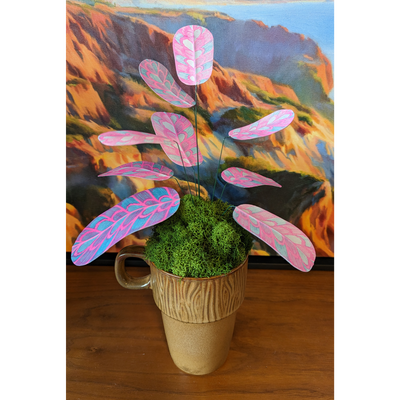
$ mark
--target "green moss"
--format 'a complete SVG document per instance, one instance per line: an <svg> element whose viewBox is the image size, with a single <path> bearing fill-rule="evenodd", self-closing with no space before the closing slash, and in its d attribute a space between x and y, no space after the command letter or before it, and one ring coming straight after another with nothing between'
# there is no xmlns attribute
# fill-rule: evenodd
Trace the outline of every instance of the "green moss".
<svg viewBox="0 0 400 400"><path fill-rule="evenodd" d="M182 197L179 209L172 217L154 227L152 236L147 240L145 253L146 258L154 263L158 268L182 277L195 277L204 278L228 273L244 261L252 246L253 242L253 236L236 223L232 216L232 208L228 209L229 204L219 200L213 201L187 195Z"/></svg>

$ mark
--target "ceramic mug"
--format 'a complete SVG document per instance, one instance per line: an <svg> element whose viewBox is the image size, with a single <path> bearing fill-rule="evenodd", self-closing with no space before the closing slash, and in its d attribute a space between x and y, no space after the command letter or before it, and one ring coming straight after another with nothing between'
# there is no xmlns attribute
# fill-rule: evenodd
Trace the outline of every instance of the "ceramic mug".
<svg viewBox="0 0 400 400"><path fill-rule="evenodd" d="M208 278L183 278L158 269L153 263L145 259L143 246L127 246L118 253L115 262L115 273L117 281L126 289L151 289L155 303L161 311L165 333L170 354L177 367L189 374L202 375L213 372L226 361L234 328L236 313L243 301L247 276L248 258L240 265L227 274ZM150 267L150 274L142 277L131 277L125 270L125 260L130 257L139 258L145 261Z"/></svg>

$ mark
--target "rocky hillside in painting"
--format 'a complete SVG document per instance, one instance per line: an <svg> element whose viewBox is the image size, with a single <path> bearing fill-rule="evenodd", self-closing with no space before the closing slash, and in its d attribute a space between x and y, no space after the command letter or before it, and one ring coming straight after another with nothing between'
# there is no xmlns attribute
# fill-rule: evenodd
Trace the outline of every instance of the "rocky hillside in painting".
<svg viewBox="0 0 400 400"><path fill-rule="evenodd" d="M169 160L158 145L143 145L113 148L102 145L97 139L98 134L111 130L133 130L154 133L149 118L155 110L182 114L194 123L193 110L171 106L148 88L138 73L138 65L145 58L157 60L167 67L177 81L172 50L173 32L186 24L203 24L215 35L215 60L212 77L198 88L200 147L204 160L200 167L204 194L212 190L222 140L230 129L248 124L281 108L291 108L297 115L290 127L268 138L245 142L226 141L222 158L226 165L241 166L273 178L282 185L282 189L267 187L245 190L227 186L223 198L232 204L253 203L279 215L300 227L312 240L319 256L333 256L333 139L332 104L327 95L332 87L331 66L314 42L280 28L268 28L254 21L245 22L251 27L243 27L243 23L217 13L146 13L141 10L67 2L67 252L71 249L72 244L82 228L100 213L134 192L162 184L181 190L174 180L157 183L150 181L120 177L97 178L98 174L128 162L142 160L159 162L172 168L179 179L183 179L183 171ZM115 251L130 243L144 243L148 231L125 239L110 251ZM253 254L274 254L265 246L257 243ZM241 38L241 42L231 39L227 42L219 41L224 35ZM194 89L181 83L181 87L194 98ZM223 183L219 180L216 190L217 195L222 192ZM268 50L256 53L261 42ZM296 48L295 54L284 54L291 48ZM240 29L247 34L241 36ZM264 70L257 69L264 64Z"/></svg>
<svg viewBox="0 0 400 400"><path fill-rule="evenodd" d="M268 77L277 82L289 85L293 88L301 102L313 107L330 117L333 115L333 103L327 96L333 87L332 65L315 42L301 34L289 32L287 28L280 26L267 27L263 22L250 20L246 21L236 20L222 13L198 11L194 12L158 11L152 9L151 13L132 8L119 9L118 14L139 18L170 33L174 33L182 26L196 24L207 27L215 37L221 39L215 41L215 60L222 66ZM224 38L229 38L228 42Z"/></svg>

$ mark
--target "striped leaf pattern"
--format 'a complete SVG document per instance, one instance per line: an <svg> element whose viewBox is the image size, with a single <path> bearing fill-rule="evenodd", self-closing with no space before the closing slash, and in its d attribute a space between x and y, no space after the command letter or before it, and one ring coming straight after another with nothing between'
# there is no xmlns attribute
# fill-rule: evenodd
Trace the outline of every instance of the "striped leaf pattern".
<svg viewBox="0 0 400 400"><path fill-rule="evenodd" d="M140 230L157 224L167 219L175 213L179 207L180 201L179 195L174 189L166 187L157 187L134 194L95 218L80 234L72 247L71 258L74 264L79 266L88 264L106 251L112 246L125 237L130 234Z"/></svg>
<svg viewBox="0 0 400 400"><path fill-rule="evenodd" d="M163 143L171 145L171 142L166 139L159 136L152 134L134 131L112 131L110 132L106 132L99 135L98 139L102 144L110 146L122 146L126 145L149 144L159 144Z"/></svg>
<svg viewBox="0 0 400 400"><path fill-rule="evenodd" d="M294 267L303 272L310 271L314 263L316 256L315 250L311 242L307 236L295 226L275 215L254 205L244 204L234 208L233 217L239 225L269 245L276 251Z"/></svg>
<svg viewBox="0 0 400 400"><path fill-rule="evenodd" d="M249 125L229 131L229 136L235 139L240 140L246 140L268 136L281 130L287 127L293 121L294 117L294 111L287 109L279 110Z"/></svg>
<svg viewBox="0 0 400 400"><path fill-rule="evenodd" d="M184 92L175 81L170 73L165 66L154 60L146 59L141 62L139 66L139 72L141 76L150 88L159 96L170 103L178 107L185 108L192 107L195 103L194 99Z"/></svg>
<svg viewBox="0 0 400 400"><path fill-rule="evenodd" d="M222 178L227 182L236 186L244 188L248 188L253 187L265 185L280 187L283 187L273 180L251 171L241 168L231 167L224 170L221 174Z"/></svg>
<svg viewBox="0 0 400 400"><path fill-rule="evenodd" d="M188 85L195 85L203 83L207 81L211 75L213 67L214 45L213 36L209 30L203 27L196 25L190 25L180 28L175 34L173 40L173 49L175 60L176 71L181 82Z"/></svg>
<svg viewBox="0 0 400 400"><path fill-rule="evenodd" d="M173 145L169 144L161 144L164 151L171 160L176 164L182 166L182 159L183 159L185 167L197 165L197 150L195 133L191 122L183 116L177 114L164 112L157 112L152 114L151 119L152 124L157 136L167 140L177 142ZM201 153L199 153L199 162L200 164L203 160ZM179 150L177 146L179 143Z"/></svg>
<svg viewBox="0 0 400 400"><path fill-rule="evenodd" d="M145 161L138 161L125 164L99 175L99 177L114 176L126 176L146 179L151 180L160 181L170 179L174 175L173 171L169 168L162 165L151 162Z"/></svg>

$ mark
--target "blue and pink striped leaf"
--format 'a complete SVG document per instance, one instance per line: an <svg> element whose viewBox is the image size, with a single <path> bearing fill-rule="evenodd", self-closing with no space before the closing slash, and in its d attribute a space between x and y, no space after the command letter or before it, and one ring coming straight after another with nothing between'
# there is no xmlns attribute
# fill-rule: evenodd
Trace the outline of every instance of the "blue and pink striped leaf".
<svg viewBox="0 0 400 400"><path fill-rule="evenodd" d="M183 159L185 167L197 165L197 150L195 133L191 122L186 118L184 116L172 113L162 112L157 112L152 114L151 121L155 132L158 137L174 142L173 144L168 144L162 143L161 145L164 151L171 160L176 164L182 166L182 159ZM203 161L203 157L199 151L199 164Z"/></svg>
<svg viewBox="0 0 400 400"><path fill-rule="evenodd" d="M110 146L122 146L126 145L149 144L162 144L160 143L168 144L172 144L167 139L153 134L146 133L135 131L112 131L110 132L106 132L99 135L98 139L102 144Z"/></svg>
<svg viewBox="0 0 400 400"><path fill-rule="evenodd" d="M246 188L255 187L265 185L271 186L282 187L281 185L269 178L263 176L254 172L244 169L235 167L231 167L224 170L221 174L222 178L227 182L234 185L239 187Z"/></svg>
<svg viewBox="0 0 400 400"><path fill-rule="evenodd" d="M266 243L285 259L294 267L303 272L309 272L314 264L316 256L315 250L310 240L303 232L293 225L279 217L254 205L244 204L234 208L233 217L239 225Z"/></svg>
<svg viewBox="0 0 400 400"><path fill-rule="evenodd" d="M145 161L138 161L125 164L99 175L99 177L112 176L126 176L146 179L151 180L160 181L170 179L174 175L173 171L169 168L162 165L151 162Z"/></svg>
<svg viewBox="0 0 400 400"><path fill-rule="evenodd" d="M195 85L203 83L207 81L211 75L213 67L214 44L213 40L213 36L209 30L203 27L196 25L190 25L180 28L175 34L173 40L173 49L177 74L181 82L188 85Z"/></svg>
<svg viewBox="0 0 400 400"><path fill-rule="evenodd" d="M268 136L281 130L285 128L290 125L294 118L294 111L287 109L279 110L249 125L229 131L229 136L235 139L240 140L246 140Z"/></svg>
<svg viewBox="0 0 400 400"><path fill-rule="evenodd" d="M143 229L157 224L171 217L177 210L180 203L180 199L178 194L174 189L166 187L158 187L140 192L133 195L103 213L93 220L80 234L72 247L71 258L74 264L79 266L88 264L106 251L112 246L128 235Z"/></svg>
<svg viewBox="0 0 400 400"><path fill-rule="evenodd" d="M139 72L141 76L150 88L159 96L170 103L178 107L185 108L192 107L195 103L194 99L184 92L175 81L170 73L165 66L154 60L146 59L141 62L139 66Z"/></svg>

